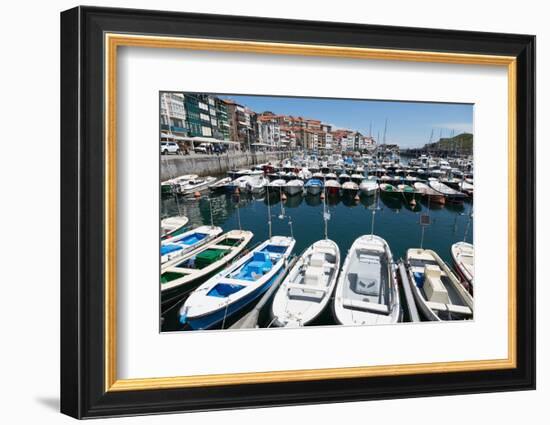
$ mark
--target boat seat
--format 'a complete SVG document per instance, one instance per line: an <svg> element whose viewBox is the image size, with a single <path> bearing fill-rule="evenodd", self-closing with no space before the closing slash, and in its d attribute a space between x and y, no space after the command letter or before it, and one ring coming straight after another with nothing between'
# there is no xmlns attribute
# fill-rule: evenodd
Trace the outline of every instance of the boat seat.
<svg viewBox="0 0 550 425"><path fill-rule="evenodd" d="M442 275L442 272L439 266L433 265L426 265L424 271L424 283L422 287L426 295L428 301L437 303L448 304L450 301L448 292L441 279Z"/></svg>
<svg viewBox="0 0 550 425"><path fill-rule="evenodd" d="M327 292L328 289L326 287L322 287L310 285L302 284L289 284L288 283L287 288L288 291L295 290L310 291L319 292L323 294Z"/></svg>
<svg viewBox="0 0 550 425"><path fill-rule="evenodd" d="M325 262L325 254L321 253L315 253L311 255L309 264L313 267L323 267L323 266Z"/></svg>
<svg viewBox="0 0 550 425"><path fill-rule="evenodd" d="M306 268L304 276L304 285L319 286L323 281L324 271L322 267L310 266Z"/></svg>
<svg viewBox="0 0 550 425"><path fill-rule="evenodd" d="M389 315L390 313L389 307L387 305L356 300L349 299L343 298L343 307L349 309L356 310L360 310L374 313L378 314Z"/></svg>
<svg viewBox="0 0 550 425"><path fill-rule="evenodd" d="M458 314L466 316L472 316L473 314L472 310L467 306L462 306L454 304L447 304L429 301L425 303L431 310L438 311L443 311L443 312L447 311L451 313Z"/></svg>

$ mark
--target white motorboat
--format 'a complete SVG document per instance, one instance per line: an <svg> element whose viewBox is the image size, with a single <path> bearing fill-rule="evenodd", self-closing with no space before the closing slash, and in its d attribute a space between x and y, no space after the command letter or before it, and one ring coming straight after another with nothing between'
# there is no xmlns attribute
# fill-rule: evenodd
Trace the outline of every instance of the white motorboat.
<svg viewBox="0 0 550 425"><path fill-rule="evenodd" d="M409 283L417 305L426 319L432 321L455 320L465 320L473 318L473 299L447 265L434 251L420 248L407 249L406 262L408 271Z"/></svg>
<svg viewBox="0 0 550 425"><path fill-rule="evenodd" d="M247 192L254 194L260 194L264 192L266 188L266 187L269 183L268 179L262 175L261 175L257 177L253 177L247 182L245 187Z"/></svg>
<svg viewBox="0 0 550 425"><path fill-rule="evenodd" d="M400 302L393 258L389 245L383 238L375 235L363 235L354 241L348 253L341 270L336 289L334 300L334 312L338 323L345 325L369 325L397 323L401 317Z"/></svg>
<svg viewBox="0 0 550 425"><path fill-rule="evenodd" d="M312 172L307 168L303 168L298 172L297 176L298 178L303 180L305 181L311 178L312 178Z"/></svg>
<svg viewBox="0 0 550 425"><path fill-rule="evenodd" d="M223 266L230 263L240 252L242 252L253 236L252 231L232 230L204 244L199 248L172 260L162 265L161 272L161 296L163 304L168 301L179 293L182 286L191 284L210 275Z"/></svg>
<svg viewBox="0 0 550 425"><path fill-rule="evenodd" d="M359 190L364 194L368 196L370 196L375 195L379 187L377 182L373 179L365 179L360 183L359 188Z"/></svg>
<svg viewBox="0 0 550 425"><path fill-rule="evenodd" d="M451 202L455 202L459 203L463 201L466 196L465 194L461 192L451 188L448 186L436 180L429 179L429 184L433 189L442 194Z"/></svg>
<svg viewBox="0 0 550 425"><path fill-rule="evenodd" d="M317 173L313 173L312 177L313 179L317 179L323 181L326 175L321 172L315 172Z"/></svg>
<svg viewBox="0 0 550 425"><path fill-rule="evenodd" d="M351 180L357 183L358 184L364 179L364 175L355 173L351 175Z"/></svg>
<svg viewBox="0 0 550 425"><path fill-rule="evenodd" d="M273 236L230 266L213 276L195 290L187 299L179 312L179 322L185 325L189 325L192 329L208 329L217 325L223 325L226 319L234 315L255 301L270 288L280 275L286 271L288 259L295 245L295 238L280 236Z"/></svg>
<svg viewBox="0 0 550 425"><path fill-rule="evenodd" d="M183 186L181 186L180 193L185 196L186 195L191 195L197 192L203 191L209 188L217 179L209 176L210 177L198 178L190 180Z"/></svg>
<svg viewBox="0 0 550 425"><path fill-rule="evenodd" d="M463 181L459 183L458 188L460 191L465 193L469 195L469 196L473 196L474 190L474 186L473 184L466 181Z"/></svg>
<svg viewBox="0 0 550 425"><path fill-rule="evenodd" d="M274 192L273 191L279 192L283 190L287 183L286 180L282 179L278 179L271 181L268 185L270 192Z"/></svg>
<svg viewBox="0 0 550 425"><path fill-rule="evenodd" d="M254 178L248 175L246 175L237 178L233 180L226 185L226 191L232 193L237 191L241 192L245 192L247 188L248 183Z"/></svg>
<svg viewBox="0 0 550 425"><path fill-rule="evenodd" d="M318 179L310 179L305 183L304 188L305 188L307 193L311 195L316 195L320 194L323 189L323 181Z"/></svg>
<svg viewBox="0 0 550 425"><path fill-rule="evenodd" d="M194 229L166 239L162 240L160 252L161 256L161 265L173 259L181 257L181 256L194 250L215 237L222 233L222 229L217 226L201 226Z"/></svg>
<svg viewBox="0 0 550 425"><path fill-rule="evenodd" d="M216 191L225 190L227 185L232 181L231 177L227 177L219 180L210 186L210 190L214 192Z"/></svg>
<svg viewBox="0 0 550 425"><path fill-rule="evenodd" d="M358 184L352 181L346 181L341 186L343 194L350 196L354 196L358 193L359 188Z"/></svg>
<svg viewBox="0 0 550 425"><path fill-rule="evenodd" d="M340 252L337 244L331 240L325 239L316 242L308 248L291 269L275 295L272 305L272 315L275 326L286 327L296 327L305 326L319 316L329 302L335 286L340 265Z"/></svg>
<svg viewBox="0 0 550 425"><path fill-rule="evenodd" d="M288 195L292 196L303 192L304 182L301 180L296 179L294 180L290 180L285 186L285 191Z"/></svg>
<svg viewBox="0 0 550 425"><path fill-rule="evenodd" d="M350 175L344 172L338 176L339 181L343 183L349 181L350 181L351 178Z"/></svg>
<svg viewBox="0 0 550 425"><path fill-rule="evenodd" d="M433 203L443 205L445 204L445 196L441 193L433 189L433 188L422 182L417 182L413 184L415 189L422 197L427 198L429 203Z"/></svg>
<svg viewBox="0 0 550 425"><path fill-rule="evenodd" d="M325 183L325 191L329 194L334 195L339 194L341 188L341 184L336 180L327 180Z"/></svg>
<svg viewBox="0 0 550 425"><path fill-rule="evenodd" d="M173 217L168 217L161 220L161 238L164 239L174 236L180 233L184 229L187 224L189 220L186 216L171 216Z"/></svg>
<svg viewBox="0 0 550 425"><path fill-rule="evenodd" d="M181 188L187 185L189 181L193 180L198 179L198 175L194 174L190 174L186 175L182 175L168 180L161 183L161 194L178 194L181 192Z"/></svg>
<svg viewBox="0 0 550 425"><path fill-rule="evenodd" d="M473 292L474 276L474 248L472 244L465 242L457 242L451 246L451 253L455 269L462 280L471 294Z"/></svg>

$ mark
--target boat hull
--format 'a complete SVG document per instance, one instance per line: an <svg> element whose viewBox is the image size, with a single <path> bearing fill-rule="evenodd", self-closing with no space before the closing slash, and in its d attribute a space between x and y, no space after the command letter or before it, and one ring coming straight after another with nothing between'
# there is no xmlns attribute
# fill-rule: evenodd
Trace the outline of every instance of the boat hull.
<svg viewBox="0 0 550 425"><path fill-rule="evenodd" d="M308 186L306 189L307 193L311 195L318 195L321 193L322 189L322 187L320 186Z"/></svg>
<svg viewBox="0 0 550 425"><path fill-rule="evenodd" d="M197 317L187 318L186 322L193 330L208 329L220 324L223 324L224 320L230 319L237 313L248 306L266 292L286 269L284 264L270 279L250 293L236 301L228 305L227 308L221 308L206 315Z"/></svg>
<svg viewBox="0 0 550 425"><path fill-rule="evenodd" d="M288 195L293 196L303 192L303 187L301 186L285 186L285 191Z"/></svg>

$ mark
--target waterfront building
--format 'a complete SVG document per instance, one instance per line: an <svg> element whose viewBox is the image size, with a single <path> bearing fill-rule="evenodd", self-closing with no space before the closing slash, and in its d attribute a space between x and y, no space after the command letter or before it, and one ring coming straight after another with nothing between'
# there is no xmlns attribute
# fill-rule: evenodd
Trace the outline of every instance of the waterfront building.
<svg viewBox="0 0 550 425"><path fill-rule="evenodd" d="M224 102L226 106L227 117L227 121L229 125L229 138L234 141L240 142L242 147L250 148L248 147L257 140L257 114L246 106L241 105L230 99L226 99Z"/></svg>
<svg viewBox="0 0 550 425"><path fill-rule="evenodd" d="M208 100L208 96L199 94L186 94L185 99L185 107L187 115L187 121L188 135L191 137L213 137L210 110Z"/></svg>
<svg viewBox="0 0 550 425"><path fill-rule="evenodd" d="M265 147L272 150L280 148L280 126L278 120L274 114L270 112L265 112L257 116L257 143L261 146Z"/></svg>
<svg viewBox="0 0 550 425"><path fill-rule="evenodd" d="M186 120L187 118L186 110L184 105L185 97L183 93L162 93L160 101L160 109L161 131L165 134L179 137L183 137L187 136Z"/></svg>

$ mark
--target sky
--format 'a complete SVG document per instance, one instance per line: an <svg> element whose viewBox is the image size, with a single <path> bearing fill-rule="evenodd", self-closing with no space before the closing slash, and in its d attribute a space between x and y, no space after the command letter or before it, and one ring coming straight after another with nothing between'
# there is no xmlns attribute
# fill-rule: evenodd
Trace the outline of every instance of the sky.
<svg viewBox="0 0 550 425"><path fill-rule="evenodd" d="M359 131L365 135L371 134L380 144L383 140L384 128L387 118L386 144L397 144L402 147L420 147L429 142L433 130L433 141L437 141L440 137L449 137L454 130L454 135L466 132L473 133L473 105L469 104L434 103L332 99L279 97L264 96L220 95L221 98L232 99L242 105L247 106L256 112L270 111L276 114L293 115L311 119L317 119L334 126L333 128L342 128ZM372 122L372 134L369 131Z"/></svg>

